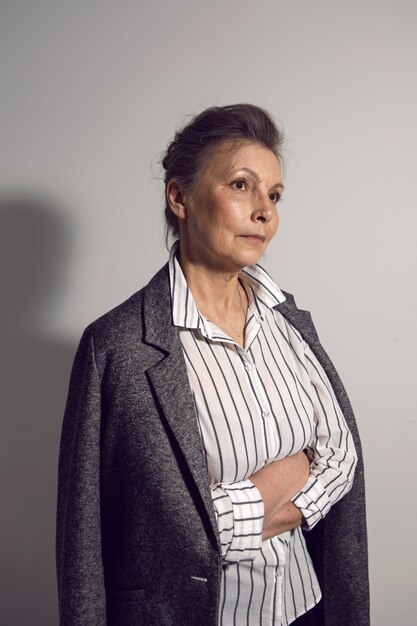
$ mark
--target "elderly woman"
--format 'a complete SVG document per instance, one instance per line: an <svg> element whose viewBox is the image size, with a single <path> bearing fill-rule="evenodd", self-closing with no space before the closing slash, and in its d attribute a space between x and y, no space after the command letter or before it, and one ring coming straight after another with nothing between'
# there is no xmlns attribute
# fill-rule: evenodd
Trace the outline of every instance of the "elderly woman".
<svg viewBox="0 0 417 626"><path fill-rule="evenodd" d="M298 309L291 295L281 290L258 262L278 228L277 204L283 193L280 148L283 139L267 112L249 104L206 109L177 134L164 156L167 225L175 239L168 262L144 288L86 328L75 356L63 425L60 451L57 528L57 564L61 626L193 625L197 626L317 624L321 626L365 626L369 624L363 475L358 435L351 407L339 377L319 341L309 313Z"/></svg>

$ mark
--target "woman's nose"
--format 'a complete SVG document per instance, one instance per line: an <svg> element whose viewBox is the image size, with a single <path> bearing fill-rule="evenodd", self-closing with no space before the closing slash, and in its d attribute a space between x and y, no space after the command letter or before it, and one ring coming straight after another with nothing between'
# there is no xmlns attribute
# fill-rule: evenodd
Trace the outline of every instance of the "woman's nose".
<svg viewBox="0 0 417 626"><path fill-rule="evenodd" d="M264 199L258 198L256 203L256 207L253 211L252 215L252 219L255 221L265 223L269 222L273 217L275 210L275 205L272 204L271 200L268 195L268 199Z"/></svg>

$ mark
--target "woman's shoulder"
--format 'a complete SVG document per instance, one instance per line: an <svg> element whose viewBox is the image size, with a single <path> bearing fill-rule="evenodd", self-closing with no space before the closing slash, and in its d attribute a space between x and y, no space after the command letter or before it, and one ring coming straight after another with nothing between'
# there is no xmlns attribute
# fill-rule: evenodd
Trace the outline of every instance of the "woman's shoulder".
<svg viewBox="0 0 417 626"><path fill-rule="evenodd" d="M165 266L150 279L149 283L134 293L128 298L100 316L89 324L84 331L84 335L92 336L95 344L99 345L101 349L131 345L132 341L141 339L143 334L145 301L147 301L148 308L153 307L158 300L158 293L161 300L162 292L167 291L169 297L169 287L167 270Z"/></svg>
<svg viewBox="0 0 417 626"><path fill-rule="evenodd" d="M133 294L127 299L103 314L88 324L83 333L82 341L87 339L93 342L96 352L109 352L115 350L123 350L125 345L130 345L133 335L141 335L141 312L144 287Z"/></svg>

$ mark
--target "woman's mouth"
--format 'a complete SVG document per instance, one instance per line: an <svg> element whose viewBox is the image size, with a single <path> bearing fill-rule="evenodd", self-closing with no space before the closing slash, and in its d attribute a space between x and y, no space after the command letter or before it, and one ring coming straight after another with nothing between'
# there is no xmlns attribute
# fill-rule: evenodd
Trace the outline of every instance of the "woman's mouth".
<svg viewBox="0 0 417 626"><path fill-rule="evenodd" d="M264 235L254 234L250 234L241 236L244 238L251 243L258 244L262 244L266 241L264 240L266 239Z"/></svg>

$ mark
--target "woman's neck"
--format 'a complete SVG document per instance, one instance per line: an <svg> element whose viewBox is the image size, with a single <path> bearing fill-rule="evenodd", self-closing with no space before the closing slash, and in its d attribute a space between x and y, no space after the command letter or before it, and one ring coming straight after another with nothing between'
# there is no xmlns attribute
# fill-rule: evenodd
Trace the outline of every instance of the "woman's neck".
<svg viewBox="0 0 417 626"><path fill-rule="evenodd" d="M217 271L203 265L194 264L179 256L179 263L197 306L201 314L225 332L240 345L244 347L246 317L248 305L247 293L239 279L239 272L232 273Z"/></svg>

